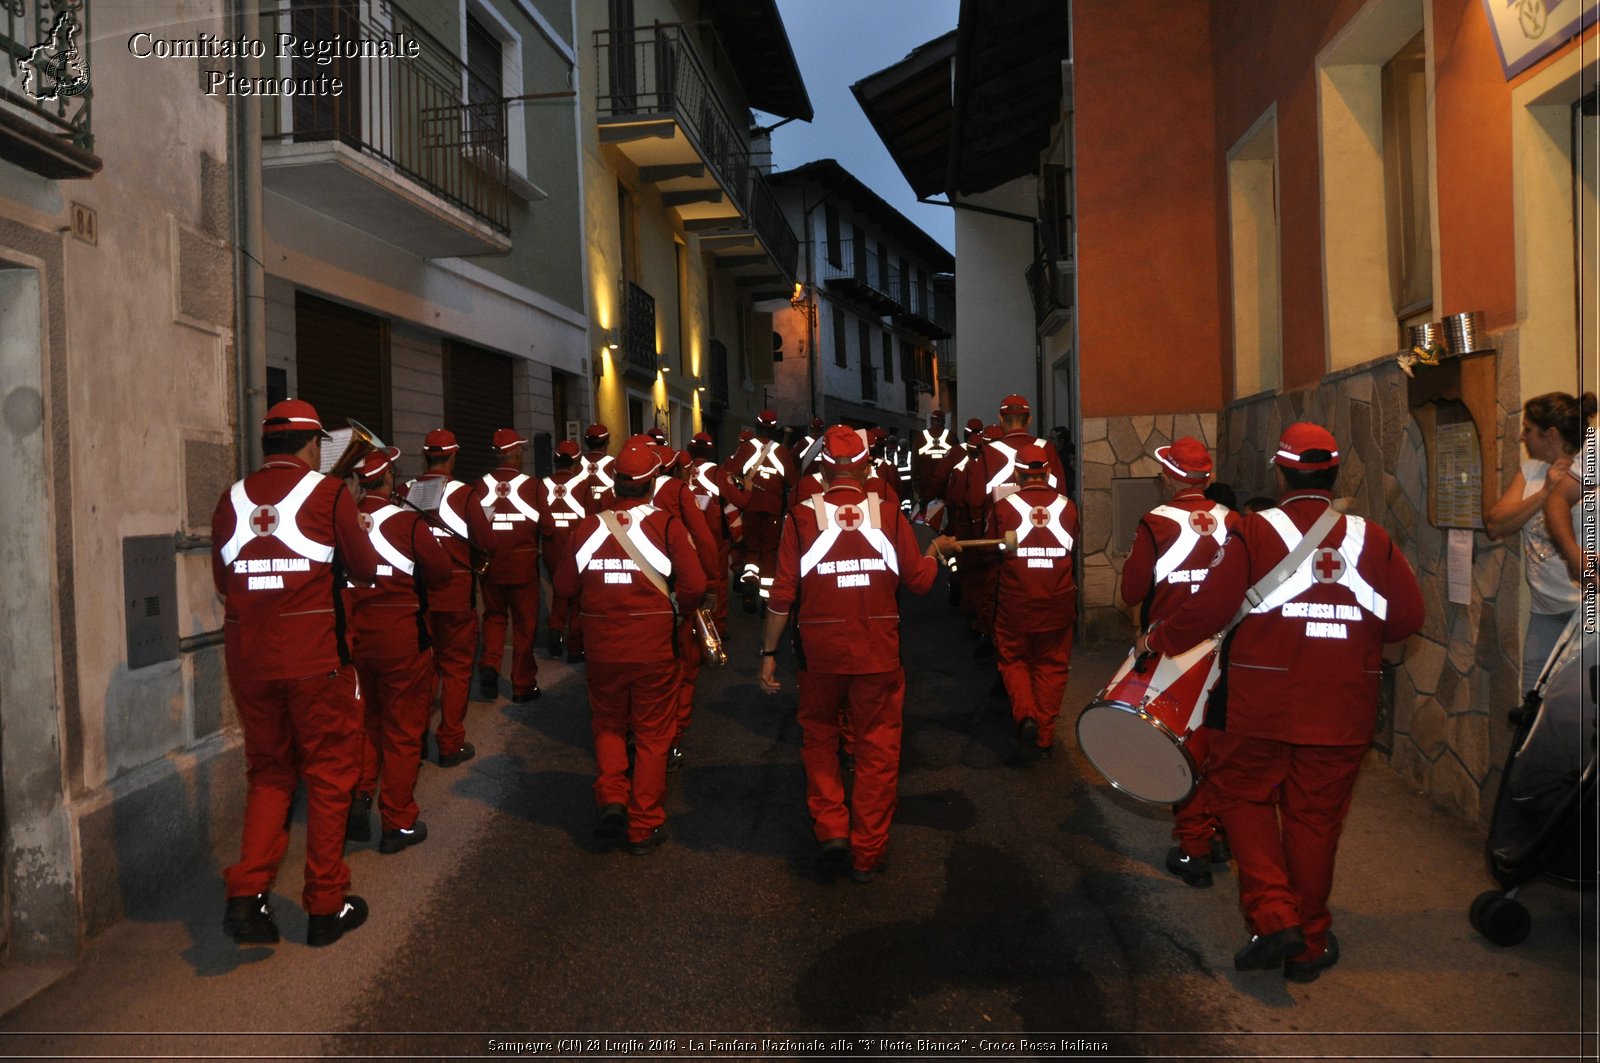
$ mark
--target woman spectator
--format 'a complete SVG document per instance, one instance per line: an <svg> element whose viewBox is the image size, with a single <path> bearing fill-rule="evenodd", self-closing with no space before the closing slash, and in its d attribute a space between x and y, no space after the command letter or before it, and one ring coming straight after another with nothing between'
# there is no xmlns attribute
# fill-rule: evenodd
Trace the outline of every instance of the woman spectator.
<svg viewBox="0 0 1600 1063"><path fill-rule="evenodd" d="M1531 610L1524 643L1521 686L1529 690L1579 601L1579 588L1568 573L1567 562L1552 543L1542 511L1547 497L1561 484L1582 444L1584 425L1595 416L1596 400L1593 393L1585 393L1581 401L1566 393L1553 392L1532 398L1525 403L1520 438L1528 456L1504 494L1483 514L1486 533L1495 541L1517 531L1522 531L1525 576L1530 590Z"/></svg>

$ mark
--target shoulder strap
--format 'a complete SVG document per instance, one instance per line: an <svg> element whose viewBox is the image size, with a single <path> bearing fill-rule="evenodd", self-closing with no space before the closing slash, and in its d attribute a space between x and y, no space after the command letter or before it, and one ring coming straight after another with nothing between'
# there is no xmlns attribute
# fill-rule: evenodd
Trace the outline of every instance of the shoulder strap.
<svg viewBox="0 0 1600 1063"><path fill-rule="evenodd" d="M664 578L642 555L626 531L617 520L614 511L606 510L598 514L600 520L649 582L665 596L670 599L671 595Z"/></svg>
<svg viewBox="0 0 1600 1063"><path fill-rule="evenodd" d="M1259 603L1296 572L1332 529L1334 525L1343 515L1330 504L1305 533L1298 544L1271 570L1246 592L1245 599L1228 627L1233 628Z"/></svg>

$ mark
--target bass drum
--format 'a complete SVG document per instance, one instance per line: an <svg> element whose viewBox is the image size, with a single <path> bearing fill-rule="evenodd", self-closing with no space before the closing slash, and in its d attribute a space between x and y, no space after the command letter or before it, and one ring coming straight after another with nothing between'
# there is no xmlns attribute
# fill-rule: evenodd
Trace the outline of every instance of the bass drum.
<svg viewBox="0 0 1600 1063"><path fill-rule="evenodd" d="M1187 748L1187 740L1203 720L1206 699L1220 672L1220 639L1210 639L1175 657L1153 654L1141 662L1133 650L1111 681L1081 713L1076 726L1079 747L1091 763L1116 789L1144 802L1179 805L1193 795L1201 774Z"/></svg>

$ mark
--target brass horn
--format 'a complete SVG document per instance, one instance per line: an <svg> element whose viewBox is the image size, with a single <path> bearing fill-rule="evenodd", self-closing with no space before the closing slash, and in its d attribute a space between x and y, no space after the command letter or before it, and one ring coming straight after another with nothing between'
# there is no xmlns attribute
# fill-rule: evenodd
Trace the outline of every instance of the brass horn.
<svg viewBox="0 0 1600 1063"><path fill-rule="evenodd" d="M327 470L325 474L340 480L352 474L361 461L370 453L388 448L383 440L354 418L348 420L349 428L329 433L329 442L337 444L340 437L348 435L347 441L340 456Z"/></svg>

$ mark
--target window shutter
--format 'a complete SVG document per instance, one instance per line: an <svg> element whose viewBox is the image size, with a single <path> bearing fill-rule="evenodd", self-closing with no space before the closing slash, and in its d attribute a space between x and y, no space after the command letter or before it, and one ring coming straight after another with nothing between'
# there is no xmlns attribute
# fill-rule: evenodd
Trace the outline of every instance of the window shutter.
<svg viewBox="0 0 1600 1063"><path fill-rule="evenodd" d="M444 349L445 427L454 432L460 447L455 470L457 478L467 481L480 477L495 467L498 455L492 450L492 434L498 428L513 427L513 365L511 357L455 340L446 340Z"/></svg>
<svg viewBox="0 0 1600 1063"><path fill-rule="evenodd" d="M388 323L385 319L299 291L295 299L296 364L298 397L314 405L326 429L343 428L352 417L388 441L390 434Z"/></svg>

